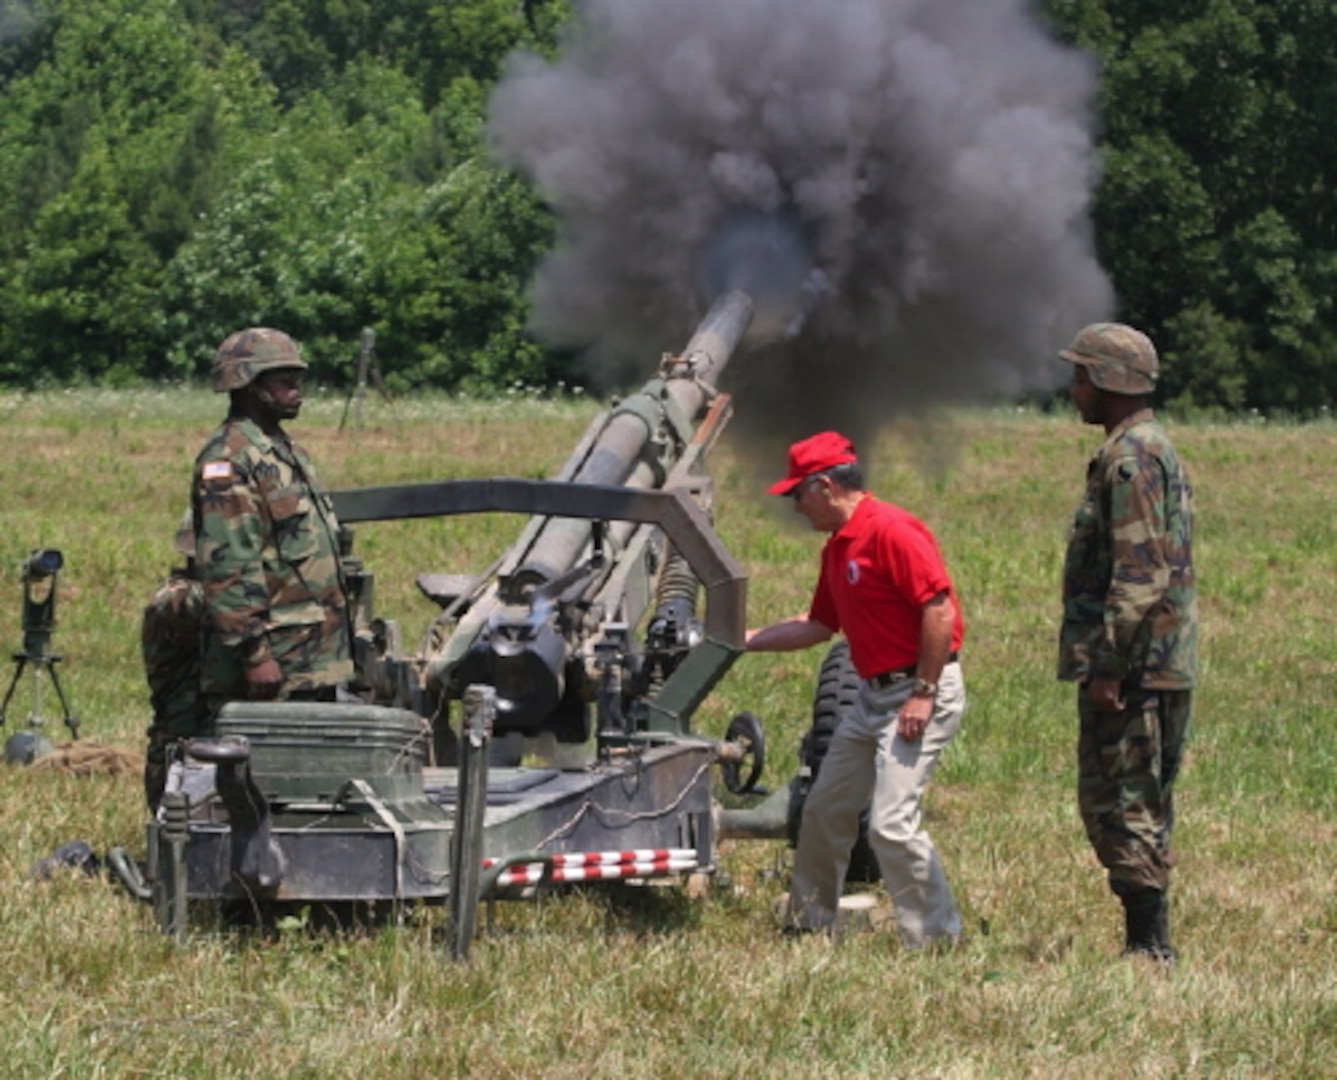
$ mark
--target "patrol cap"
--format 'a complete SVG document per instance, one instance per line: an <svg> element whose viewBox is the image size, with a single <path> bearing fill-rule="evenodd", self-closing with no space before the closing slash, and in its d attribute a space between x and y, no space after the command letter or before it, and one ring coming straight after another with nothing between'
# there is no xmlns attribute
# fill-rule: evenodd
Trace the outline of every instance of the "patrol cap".
<svg viewBox="0 0 1337 1080"><path fill-rule="evenodd" d="M1154 391L1159 372L1159 363L1156 348L1146 334L1132 327L1121 323L1101 322L1091 324L1081 329L1068 347L1058 353L1063 360L1086 367L1095 386L1111 393L1126 395L1144 395Z"/></svg>
<svg viewBox="0 0 1337 1080"><path fill-rule="evenodd" d="M297 344L285 333L271 328L249 328L230 335L218 348L214 363L214 392L227 392L244 388L265 371L281 369L304 369L308 366L301 356Z"/></svg>
<svg viewBox="0 0 1337 1080"><path fill-rule="evenodd" d="M767 488L769 494L778 495L788 494L808 477L840 465L853 463L858 460L854 445L846 436L834 431L826 431L792 444L788 453L788 472L785 478Z"/></svg>

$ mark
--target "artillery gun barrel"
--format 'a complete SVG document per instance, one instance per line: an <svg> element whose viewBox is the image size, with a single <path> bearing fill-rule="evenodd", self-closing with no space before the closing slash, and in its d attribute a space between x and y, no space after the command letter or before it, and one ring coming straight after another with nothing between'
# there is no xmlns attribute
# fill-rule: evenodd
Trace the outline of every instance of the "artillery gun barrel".
<svg viewBox="0 0 1337 1080"><path fill-rule="evenodd" d="M702 452L718 434L729 412L715 385L747 331L753 316L753 298L742 291L729 291L717 298L680 355L665 355L656 376L592 423L555 479L576 489L591 488L591 499L565 498L574 514L538 513L495 567L489 584L472 600L451 633L438 641L425 659L424 682L431 692L454 694L466 681L508 688L498 699L498 726L531 728L549 722L565 692L569 661L587 647L591 655L609 625L637 626L655 586L645 578L648 561L663 567L662 558L645 559L652 528L630 499L609 517L588 513L597 492L653 493L691 481L695 493ZM727 662L733 635L717 643L722 655L693 686L705 689ZM598 613L599 630L570 621L581 609L577 598ZM594 559L596 526L602 535L601 559ZM711 618L728 625L735 616L720 610ZM682 699L694 704L695 692Z"/></svg>
<svg viewBox="0 0 1337 1080"><path fill-rule="evenodd" d="M700 419L710 394L751 321L753 302L747 294L735 291L721 295L701 322L682 355L691 377L668 380L664 391L684 417L694 422ZM648 476L638 484L635 467L646 440L655 433L648 425L644 415L625 409L615 414L600 434L595 448L573 479L577 482L631 486L648 486L653 479Z"/></svg>
<svg viewBox="0 0 1337 1080"><path fill-rule="evenodd" d="M569 477L573 482L639 488L659 487L663 484L662 465L643 452L647 443L656 436L665 406L693 426L699 422L707 409L720 376L747 330L755 308L751 296L740 291L730 291L718 297L681 354L684 369L680 376L656 380L615 410ZM590 537L590 524L584 520L564 519L549 522L529 549L521 575L526 580L550 580L576 564Z"/></svg>
<svg viewBox="0 0 1337 1080"><path fill-rule="evenodd" d="M664 391L687 420L698 421L709 402L710 394L746 331L754 307L748 294L734 292L719 296L681 355L691 376L667 381ZM600 434L594 449L574 478L577 484L622 484L628 487L644 487L648 484L636 484L634 469L646 440L656 432L647 426L646 417L629 409L615 414Z"/></svg>

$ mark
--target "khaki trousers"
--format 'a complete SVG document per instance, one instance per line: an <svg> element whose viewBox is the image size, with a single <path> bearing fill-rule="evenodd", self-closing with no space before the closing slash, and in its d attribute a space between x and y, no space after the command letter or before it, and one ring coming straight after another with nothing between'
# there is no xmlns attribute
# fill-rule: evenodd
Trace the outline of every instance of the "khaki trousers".
<svg viewBox="0 0 1337 1080"><path fill-rule="evenodd" d="M837 725L815 782L805 802L792 875L788 911L789 925L802 930L828 930L834 923L851 850L856 839L862 810L869 808L868 839L893 902L902 940L908 948L919 948L936 939L959 937L963 925L934 843L922 825L922 799L942 752L960 729L967 698L959 663L944 668L931 720L921 741L909 742L896 733L896 714L909 695L911 680L879 691L864 682L855 709Z"/></svg>

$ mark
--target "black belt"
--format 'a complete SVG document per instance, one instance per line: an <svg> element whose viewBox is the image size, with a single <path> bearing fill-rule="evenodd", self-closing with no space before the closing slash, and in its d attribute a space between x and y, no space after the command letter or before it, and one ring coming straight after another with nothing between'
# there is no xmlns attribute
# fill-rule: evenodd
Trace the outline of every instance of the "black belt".
<svg viewBox="0 0 1337 1080"><path fill-rule="evenodd" d="M876 689L886 689L905 681L916 677L917 665L912 665L907 667L893 670L869 677L866 681ZM946 659L945 664L957 663L959 659L959 653L953 650Z"/></svg>

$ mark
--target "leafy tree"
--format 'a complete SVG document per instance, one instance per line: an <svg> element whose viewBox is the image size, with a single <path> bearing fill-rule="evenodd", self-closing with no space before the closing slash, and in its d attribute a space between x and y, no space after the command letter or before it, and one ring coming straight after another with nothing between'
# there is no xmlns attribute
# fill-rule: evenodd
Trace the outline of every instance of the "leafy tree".
<svg viewBox="0 0 1337 1080"><path fill-rule="evenodd" d="M172 263L167 285L174 370L202 373L215 343L241 325L276 324L303 341L318 377L337 382L348 377L362 326L377 329L380 365L392 383L454 386L547 381L554 359L524 338L524 282L550 237L550 223L529 190L479 157L482 88L460 81L450 91L448 122L421 109L406 77L375 62L359 61L325 93L309 95L270 136L261 153L233 176L205 221ZM474 153L451 165L453 145ZM436 181L423 187L425 172Z"/></svg>
<svg viewBox="0 0 1337 1080"><path fill-rule="evenodd" d="M402 70L414 80L423 104L430 109L440 103L453 80L465 77L486 85L496 81L505 56L518 47L550 47L570 10L566 0L405 0L390 5L369 0L276 0L264 4L248 0L230 0L196 13L196 20L208 23L224 40L240 44L259 61L268 78L279 88L285 104L296 105L309 93L329 89L354 62L370 59Z"/></svg>
<svg viewBox="0 0 1337 1080"><path fill-rule="evenodd" d="M552 240L550 217L538 207L532 193L519 179L479 160L459 167L433 189L424 211L428 220L450 223L451 242L439 261L451 305L449 319L444 329L459 371L458 383L476 389L516 385L544 386L571 375L562 358L539 347L524 331L528 313L526 287L530 272Z"/></svg>
<svg viewBox="0 0 1337 1080"><path fill-rule="evenodd" d="M382 367L403 385L430 379L448 385L545 380L562 362L525 338L525 281L551 235L548 217L527 187L488 163L481 136L486 95L506 54L519 45L551 47L564 3L487 0L409 0L390 9L367 0L143 0L43 0L45 38L32 32L30 48L0 54L10 81L0 105L0 319L1 379L202 376L218 340L242 324L278 324L305 342L321 377L339 380L364 324L378 328Z"/></svg>
<svg viewBox="0 0 1337 1080"><path fill-rule="evenodd" d="M118 379L135 378L143 359L135 346L152 334L155 306L152 299L159 267L139 230L134 228L107 149L101 145L88 146L67 190L45 203L32 226L29 254L8 284L12 286L0 372L30 382L61 382L96 377ZM76 339L78 348L66 347Z"/></svg>
<svg viewBox="0 0 1337 1080"><path fill-rule="evenodd" d="M122 376L152 368L150 351L160 335L161 315L154 298L172 232L163 230L164 151L185 142L206 98L202 72L186 30L170 0L109 0L95 5L54 4L55 28L49 57L8 88L0 118L0 221L6 236L0 243L0 348L7 376L29 378ZM182 163L179 155L168 155L168 175Z"/></svg>
<svg viewBox="0 0 1337 1080"><path fill-rule="evenodd" d="M4 91L10 83L31 73L50 53L55 24L46 9L46 5L29 0L0 0L0 92Z"/></svg>
<svg viewBox="0 0 1337 1080"><path fill-rule="evenodd" d="M528 275L553 238L552 220L531 188L489 161L482 135L486 97L515 49L552 53L572 10L568 0L138 0L0 0L0 381L200 377L218 340L242 324L271 321L304 340L322 378L344 379L362 327L375 326L382 369L399 385L488 386L567 379L567 358L539 348L525 333ZM1044 0L1058 33L1097 54L1103 69L1099 105L1103 177L1095 212L1098 251L1119 292L1120 316L1152 332L1166 357L1165 399L1224 411L1250 407L1304 411L1337 403L1337 315L1332 298L1337 288L1337 147L1326 127L1337 105L1337 8L1326 0Z"/></svg>
<svg viewBox="0 0 1337 1080"><path fill-rule="evenodd" d="M1047 7L1068 38L1095 51L1103 63L1100 105L1105 176L1095 212L1101 257L1119 291L1121 316L1148 329L1168 356L1163 389L1171 399L1224 407L1311 408L1337 400L1337 374L1314 353L1337 326L1333 303L1337 217L1331 180L1337 152L1323 130L1337 98L1337 64L1328 45L1337 29L1337 9L1322 0L1297 0L1280 5L1254 0L1124 0L1051 0Z"/></svg>

